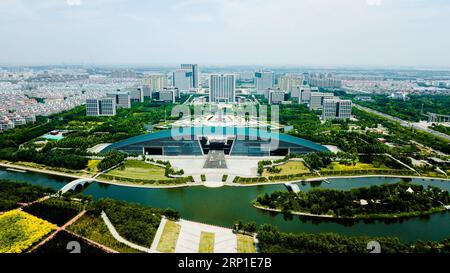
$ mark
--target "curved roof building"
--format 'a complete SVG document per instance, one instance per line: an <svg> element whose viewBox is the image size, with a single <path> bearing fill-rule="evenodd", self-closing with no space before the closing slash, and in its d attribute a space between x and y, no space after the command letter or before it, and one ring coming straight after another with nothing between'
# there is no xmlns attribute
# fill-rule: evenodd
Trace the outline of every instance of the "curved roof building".
<svg viewBox="0 0 450 273"><path fill-rule="evenodd" d="M326 147L310 141L289 135L276 132L272 132L260 129L239 127L182 127L138 136L117 142L106 147L101 152L108 152L115 149L121 151L132 154L157 155L177 156L180 155L197 155L199 156L207 154L212 150L223 150L225 154L237 156L264 156L294 154L301 154L320 151L329 151Z"/></svg>

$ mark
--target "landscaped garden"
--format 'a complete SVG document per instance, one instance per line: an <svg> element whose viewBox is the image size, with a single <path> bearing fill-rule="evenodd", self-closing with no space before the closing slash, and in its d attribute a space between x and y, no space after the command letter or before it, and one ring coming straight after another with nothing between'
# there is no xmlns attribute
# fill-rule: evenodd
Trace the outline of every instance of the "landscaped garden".
<svg viewBox="0 0 450 273"><path fill-rule="evenodd" d="M134 179L151 180L168 180L172 179L165 176L165 169L161 167L150 164L143 161L133 160L128 160L121 166L107 173L109 175L117 177L121 177Z"/></svg>
<svg viewBox="0 0 450 273"><path fill-rule="evenodd" d="M108 217L115 228L120 235L127 240L143 247L149 248L153 241L157 229L158 229L163 213L166 217L173 218L179 217L178 213L169 209L163 211L159 209L129 203L110 199L101 199L90 204L88 213L67 228L71 231L81 236L83 236L120 252L140 252L136 250L124 245L116 240L111 234L100 216L101 212L105 212Z"/></svg>
<svg viewBox="0 0 450 273"><path fill-rule="evenodd" d="M126 183L143 184L160 184L162 185L179 184L185 183L193 181L192 177L185 177L173 178L166 176L166 168L160 167L144 161L136 160L127 160L120 166L110 171L106 174L100 176L99 178L110 181L117 181Z"/></svg>
<svg viewBox="0 0 450 273"><path fill-rule="evenodd" d="M53 230L56 229L56 226L44 220L40 219L25 212L17 210L13 210L0 215L0 253L20 253L25 251L38 242Z"/></svg>

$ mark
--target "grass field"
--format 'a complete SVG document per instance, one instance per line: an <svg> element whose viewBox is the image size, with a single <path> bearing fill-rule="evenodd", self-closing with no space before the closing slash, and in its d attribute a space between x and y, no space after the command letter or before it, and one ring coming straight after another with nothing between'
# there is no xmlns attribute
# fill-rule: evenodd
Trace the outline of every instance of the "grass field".
<svg viewBox="0 0 450 273"><path fill-rule="evenodd" d="M132 160L128 160L121 166L107 173L109 175L120 177L136 179L151 180L170 180L171 178L165 176L165 169L161 167L149 164L142 161Z"/></svg>
<svg viewBox="0 0 450 273"><path fill-rule="evenodd" d="M206 232L201 232L201 234L199 246L199 253L213 253L214 251L215 238L215 234L214 233Z"/></svg>
<svg viewBox="0 0 450 273"><path fill-rule="evenodd" d="M167 221L164 227L163 232L157 246L157 251L165 253L174 253L181 227L176 223L172 221Z"/></svg>
<svg viewBox="0 0 450 273"><path fill-rule="evenodd" d="M30 248L31 246L39 241L53 230L57 228L56 226L46 221L19 210L13 210L0 215L0 253L20 253Z"/></svg>
<svg viewBox="0 0 450 273"><path fill-rule="evenodd" d="M254 241L253 237L247 235L237 234L237 249L238 253L255 253L256 251L254 245Z"/></svg>
<svg viewBox="0 0 450 273"><path fill-rule="evenodd" d="M72 232L96 242L103 245L122 253L135 253L140 252L121 243L114 238L109 231L107 227L101 218L90 215L85 214L77 221L68 227L68 230Z"/></svg>
<svg viewBox="0 0 450 273"><path fill-rule="evenodd" d="M266 170L268 169L264 169L263 176L267 177L275 175L277 176L286 175L297 174L302 173L306 173L310 172L308 168L305 166L303 162L299 161L290 161L280 166L276 166L277 169L281 169L281 173L271 173Z"/></svg>
<svg viewBox="0 0 450 273"><path fill-rule="evenodd" d="M349 165L341 164L337 162L333 162L326 168L322 168L321 171L343 171L362 170L389 170L389 168L385 167L376 167L371 164L363 163L357 163L354 165Z"/></svg>

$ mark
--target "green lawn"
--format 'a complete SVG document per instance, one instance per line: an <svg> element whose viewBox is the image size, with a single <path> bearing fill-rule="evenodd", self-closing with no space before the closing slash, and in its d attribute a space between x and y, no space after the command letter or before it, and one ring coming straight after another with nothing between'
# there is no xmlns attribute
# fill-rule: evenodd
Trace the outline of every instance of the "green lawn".
<svg viewBox="0 0 450 273"><path fill-rule="evenodd" d="M199 253L213 253L214 251L215 238L215 234L214 233L206 232L201 232L201 234L199 246Z"/></svg>
<svg viewBox="0 0 450 273"><path fill-rule="evenodd" d="M174 253L181 227L176 223L172 221L167 221L164 227L163 232L157 246L157 251L164 253Z"/></svg>
<svg viewBox="0 0 450 273"><path fill-rule="evenodd" d="M151 180L170 180L171 178L165 176L165 169L161 167L150 164L142 161L132 160L128 160L121 166L115 169L108 172L107 174L112 176L128 178L134 179Z"/></svg>
<svg viewBox="0 0 450 273"><path fill-rule="evenodd" d="M387 167L375 167L374 165L365 163L357 163L354 165L349 165L341 164L337 162L333 162L326 168L322 168L321 171L343 171L362 170L387 170L391 169Z"/></svg>
<svg viewBox="0 0 450 273"><path fill-rule="evenodd" d="M254 244L254 240L253 237L247 235L237 234L237 249L238 253L254 253L256 252Z"/></svg>
<svg viewBox="0 0 450 273"><path fill-rule="evenodd" d="M281 169L281 173L271 173L267 171L267 169L264 170L263 175L264 177L275 176L290 175L295 174L306 173L310 172L308 168L305 166L303 162L299 161L290 161L286 163L279 166L276 166L277 169Z"/></svg>

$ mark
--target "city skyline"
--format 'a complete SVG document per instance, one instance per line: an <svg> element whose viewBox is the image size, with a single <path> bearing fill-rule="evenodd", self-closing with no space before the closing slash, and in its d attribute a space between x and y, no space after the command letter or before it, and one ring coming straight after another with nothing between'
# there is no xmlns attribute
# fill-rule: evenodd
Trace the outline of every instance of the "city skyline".
<svg viewBox="0 0 450 273"><path fill-rule="evenodd" d="M288 0L281 1L227 0L177 0L146 3L141 1L123 0L106 1L102 0L56 0L52 1L6 0L0 3L0 29L6 42L0 45L0 64L17 64L24 65L47 64L103 64L170 65L180 63L198 63L202 65L250 65L325 66L426 67L449 68L450 56L445 50L450 46L450 39L442 34L442 26L449 24L450 3L440 0L425 1L385 0L300 1Z"/></svg>

